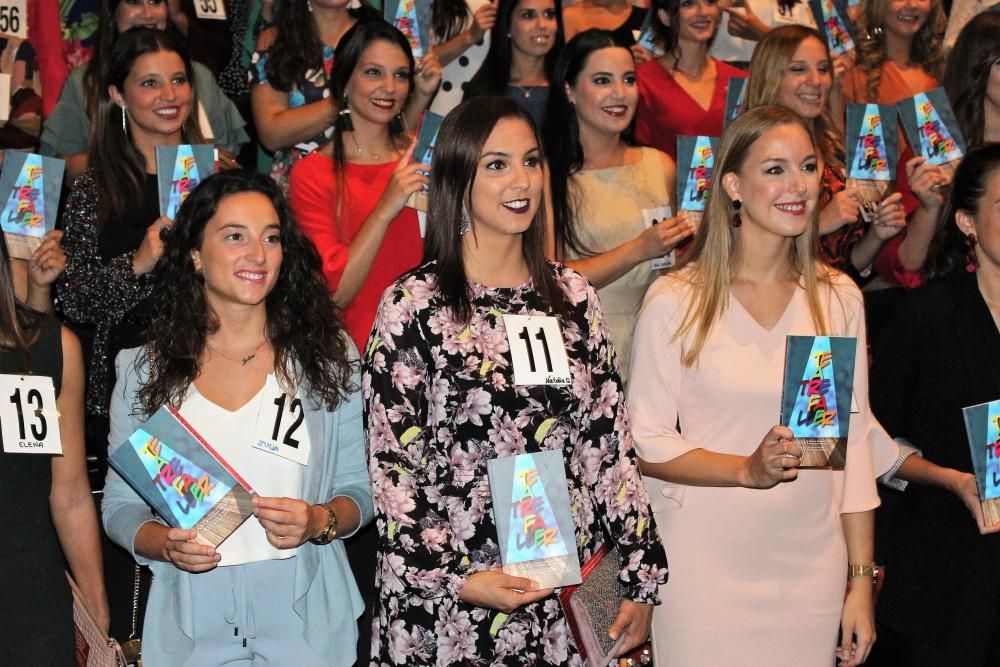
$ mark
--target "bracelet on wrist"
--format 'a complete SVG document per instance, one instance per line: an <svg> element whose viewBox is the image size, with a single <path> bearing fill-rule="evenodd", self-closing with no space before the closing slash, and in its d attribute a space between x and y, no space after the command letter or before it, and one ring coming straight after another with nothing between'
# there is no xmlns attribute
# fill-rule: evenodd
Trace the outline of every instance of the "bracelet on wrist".
<svg viewBox="0 0 1000 667"><path fill-rule="evenodd" d="M859 577L870 577L872 581L873 585L877 585L881 572L880 566L875 563L865 565L861 564L850 564L848 567L848 577L853 579Z"/></svg>

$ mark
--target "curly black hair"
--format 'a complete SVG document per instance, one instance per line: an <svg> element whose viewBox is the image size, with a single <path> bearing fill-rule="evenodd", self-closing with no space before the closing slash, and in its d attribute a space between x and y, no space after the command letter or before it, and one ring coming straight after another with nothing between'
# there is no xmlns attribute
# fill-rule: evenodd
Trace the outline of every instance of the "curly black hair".
<svg viewBox="0 0 1000 667"><path fill-rule="evenodd" d="M273 289L266 297L267 320L266 335L273 348L276 373L289 391L304 383L316 408L335 409L347 394L357 390L351 379L357 363L350 359L350 343L323 277L319 253L294 223L291 210L279 188L269 177L253 172L236 170L218 173L205 179L182 204L173 227L163 230L164 251L156 267L152 318L147 334L147 342L135 365L148 367L148 380L138 393L139 409L148 416L167 403L178 408L191 383L198 377L208 335L218 330L220 323L207 302L203 277L195 268L191 253L202 246L206 225L215 214L221 201L229 195L247 192L261 193L270 201L279 218L282 264Z"/></svg>

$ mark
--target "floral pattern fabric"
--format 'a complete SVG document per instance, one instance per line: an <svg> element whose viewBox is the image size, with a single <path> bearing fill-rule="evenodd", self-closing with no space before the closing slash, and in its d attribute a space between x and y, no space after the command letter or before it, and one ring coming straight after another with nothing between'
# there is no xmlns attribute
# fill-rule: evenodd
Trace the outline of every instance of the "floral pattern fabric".
<svg viewBox="0 0 1000 667"><path fill-rule="evenodd" d="M372 665L402 664L409 665L582 665L556 594L506 615L459 601L459 593L471 573L501 566L486 463L493 458L546 450L563 450L579 558L582 564L605 542L618 547L622 562L619 585L623 598L658 604L658 586L666 581L667 565L636 462L615 354L596 292L582 276L560 265L552 266L570 309L559 318L573 382L566 386L515 386L502 314L553 314L530 283L510 290L471 284L473 313L468 325L455 320L438 290L433 262L404 275L384 293L364 359L363 391L370 450L370 468L379 537L377 587L381 595L373 623Z"/></svg>

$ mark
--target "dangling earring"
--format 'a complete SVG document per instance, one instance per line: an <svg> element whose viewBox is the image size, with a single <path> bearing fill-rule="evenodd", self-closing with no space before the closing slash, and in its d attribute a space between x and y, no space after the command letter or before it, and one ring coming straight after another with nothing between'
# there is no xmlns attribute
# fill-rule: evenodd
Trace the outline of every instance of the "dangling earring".
<svg viewBox="0 0 1000 667"><path fill-rule="evenodd" d="M342 106L338 113L340 126L342 131L353 131L353 124L349 104L346 93L343 97Z"/></svg>
<svg viewBox="0 0 1000 667"><path fill-rule="evenodd" d="M742 206L742 201L737 199L732 201L735 212L731 220L732 227L737 228L741 226L742 222L739 212Z"/></svg>
<svg viewBox="0 0 1000 667"><path fill-rule="evenodd" d="M469 231L471 225L471 221L468 214L466 210L463 209L461 219L459 225L459 235L461 236L465 234Z"/></svg>
<svg viewBox="0 0 1000 667"><path fill-rule="evenodd" d="M356 10L362 8L362 4L361 0L351 0L348 5L348 10Z"/></svg>
<svg viewBox="0 0 1000 667"><path fill-rule="evenodd" d="M977 237L973 232L965 236L966 254L966 271L970 273L975 272L979 265L977 254L975 248L977 241Z"/></svg>
<svg viewBox="0 0 1000 667"><path fill-rule="evenodd" d="M126 136L128 135L126 117L126 107L123 103L121 107L122 119L122 128L123 132Z"/></svg>
<svg viewBox="0 0 1000 667"><path fill-rule="evenodd" d="M307 0L307 6L309 13L313 13L314 11L313 4L312 6L311 0Z"/></svg>

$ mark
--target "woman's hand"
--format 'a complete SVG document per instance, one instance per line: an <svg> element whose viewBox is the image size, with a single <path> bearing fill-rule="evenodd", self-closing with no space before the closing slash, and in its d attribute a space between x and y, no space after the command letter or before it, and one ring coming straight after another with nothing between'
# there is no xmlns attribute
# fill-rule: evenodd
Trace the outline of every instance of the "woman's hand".
<svg viewBox="0 0 1000 667"><path fill-rule="evenodd" d="M61 246L62 231L54 230L49 232L43 237L41 245L34 251L28 263L28 273L31 287L44 289L49 288L66 267L66 256Z"/></svg>
<svg viewBox="0 0 1000 667"><path fill-rule="evenodd" d="M495 23L497 11L497 6L495 2L491 1L481 6L473 15L473 22L470 28L472 32L473 42L478 44L493 27Z"/></svg>
<svg viewBox="0 0 1000 667"><path fill-rule="evenodd" d="M847 62L842 55L833 56L832 67L832 73L833 79L832 86L832 90L839 93L842 87L842 84L847 71Z"/></svg>
<svg viewBox="0 0 1000 667"><path fill-rule="evenodd" d="M873 584L870 578L856 577L850 580L851 586L843 606L841 622L842 637L841 644L835 651L835 655L839 660L838 667L855 667L865 662L875 641L875 629L872 593Z"/></svg>
<svg viewBox="0 0 1000 667"><path fill-rule="evenodd" d="M741 7L721 7L729 16L728 31L730 35L749 40L758 41L771 30L752 10L748 3Z"/></svg>
<svg viewBox="0 0 1000 667"><path fill-rule="evenodd" d="M905 167L911 190L920 202L921 206L930 211L938 211L944 203L945 191L951 183L954 171L942 165L932 165L923 157L916 157L907 161Z"/></svg>
<svg viewBox="0 0 1000 667"><path fill-rule="evenodd" d="M676 245L694 233L695 227L693 223L689 221L686 214L682 213L677 216L662 221L646 229L637 237L641 244L641 254L643 260L649 260L665 255L674 249Z"/></svg>
<svg viewBox="0 0 1000 667"><path fill-rule="evenodd" d="M652 60L655 56L650 50L638 44L634 44L629 47L636 65Z"/></svg>
<svg viewBox="0 0 1000 667"><path fill-rule="evenodd" d="M217 146L216 149L218 152L218 164L219 170L223 171L241 168L241 166L237 160L235 154L228 150Z"/></svg>
<svg viewBox="0 0 1000 667"><path fill-rule="evenodd" d="M551 595L554 589L538 589L536 582L529 579L504 574L499 568L472 574L465 582L459 596L460 600L470 605L497 610L509 614L521 606L535 602Z"/></svg>
<svg viewBox="0 0 1000 667"><path fill-rule="evenodd" d="M872 230L876 237L883 242L895 237L906 225L906 219L905 210L902 203L902 194L897 192L891 195L878 204L872 224Z"/></svg>
<svg viewBox="0 0 1000 667"><path fill-rule="evenodd" d="M380 209L385 220L390 221L399 214L409 197L414 193L422 190L425 185L429 183L429 175L430 167L419 163L411 163L417 141L413 141L403 155L393 173L376 207Z"/></svg>
<svg viewBox="0 0 1000 667"><path fill-rule="evenodd" d="M318 506L310 504L303 500L280 497L271 497L253 496L252 501L255 515L264 529L269 543L279 549L297 548L305 542L319 534L320 530L318 526L316 511ZM324 512L321 521L325 524L328 515Z"/></svg>
<svg viewBox="0 0 1000 667"><path fill-rule="evenodd" d="M973 474L954 470L953 481L946 487L953 493L962 500L975 521L981 535L1000 532L1000 522L989 525L987 524L983 513L976 480Z"/></svg>
<svg viewBox="0 0 1000 667"><path fill-rule="evenodd" d="M858 220L864 203L864 198L861 192L854 188L848 188L836 193L820 214L820 226L821 234L829 234L846 225L852 224Z"/></svg>
<svg viewBox="0 0 1000 667"><path fill-rule="evenodd" d="M800 447L789 441L795 436L787 426L775 425L765 436L756 450L746 459L741 486L749 488L768 489L781 482L793 480L797 477L802 451Z"/></svg>
<svg viewBox="0 0 1000 667"><path fill-rule="evenodd" d="M161 559L169 562L179 569L193 573L201 573L209 571L217 567L222 557L213 547L195 542L197 534L196 530L185 530L171 527L167 532Z"/></svg>
<svg viewBox="0 0 1000 667"><path fill-rule="evenodd" d="M653 605L627 600L623 600L620 606L619 611L609 631L609 636L617 642L624 632L625 637L616 653L616 657L624 656L644 643L649 636L650 632L653 609Z"/></svg>
<svg viewBox="0 0 1000 667"><path fill-rule="evenodd" d="M133 258L133 272L138 276L152 272L163 251L163 242L160 237L160 233L163 229L172 225L172 220L165 216L161 216L149 226L143 239Z"/></svg>
<svg viewBox="0 0 1000 667"><path fill-rule="evenodd" d="M417 94L429 98L433 96L437 90L442 78L442 69L439 58L433 51L421 58L414 76L414 82Z"/></svg>

